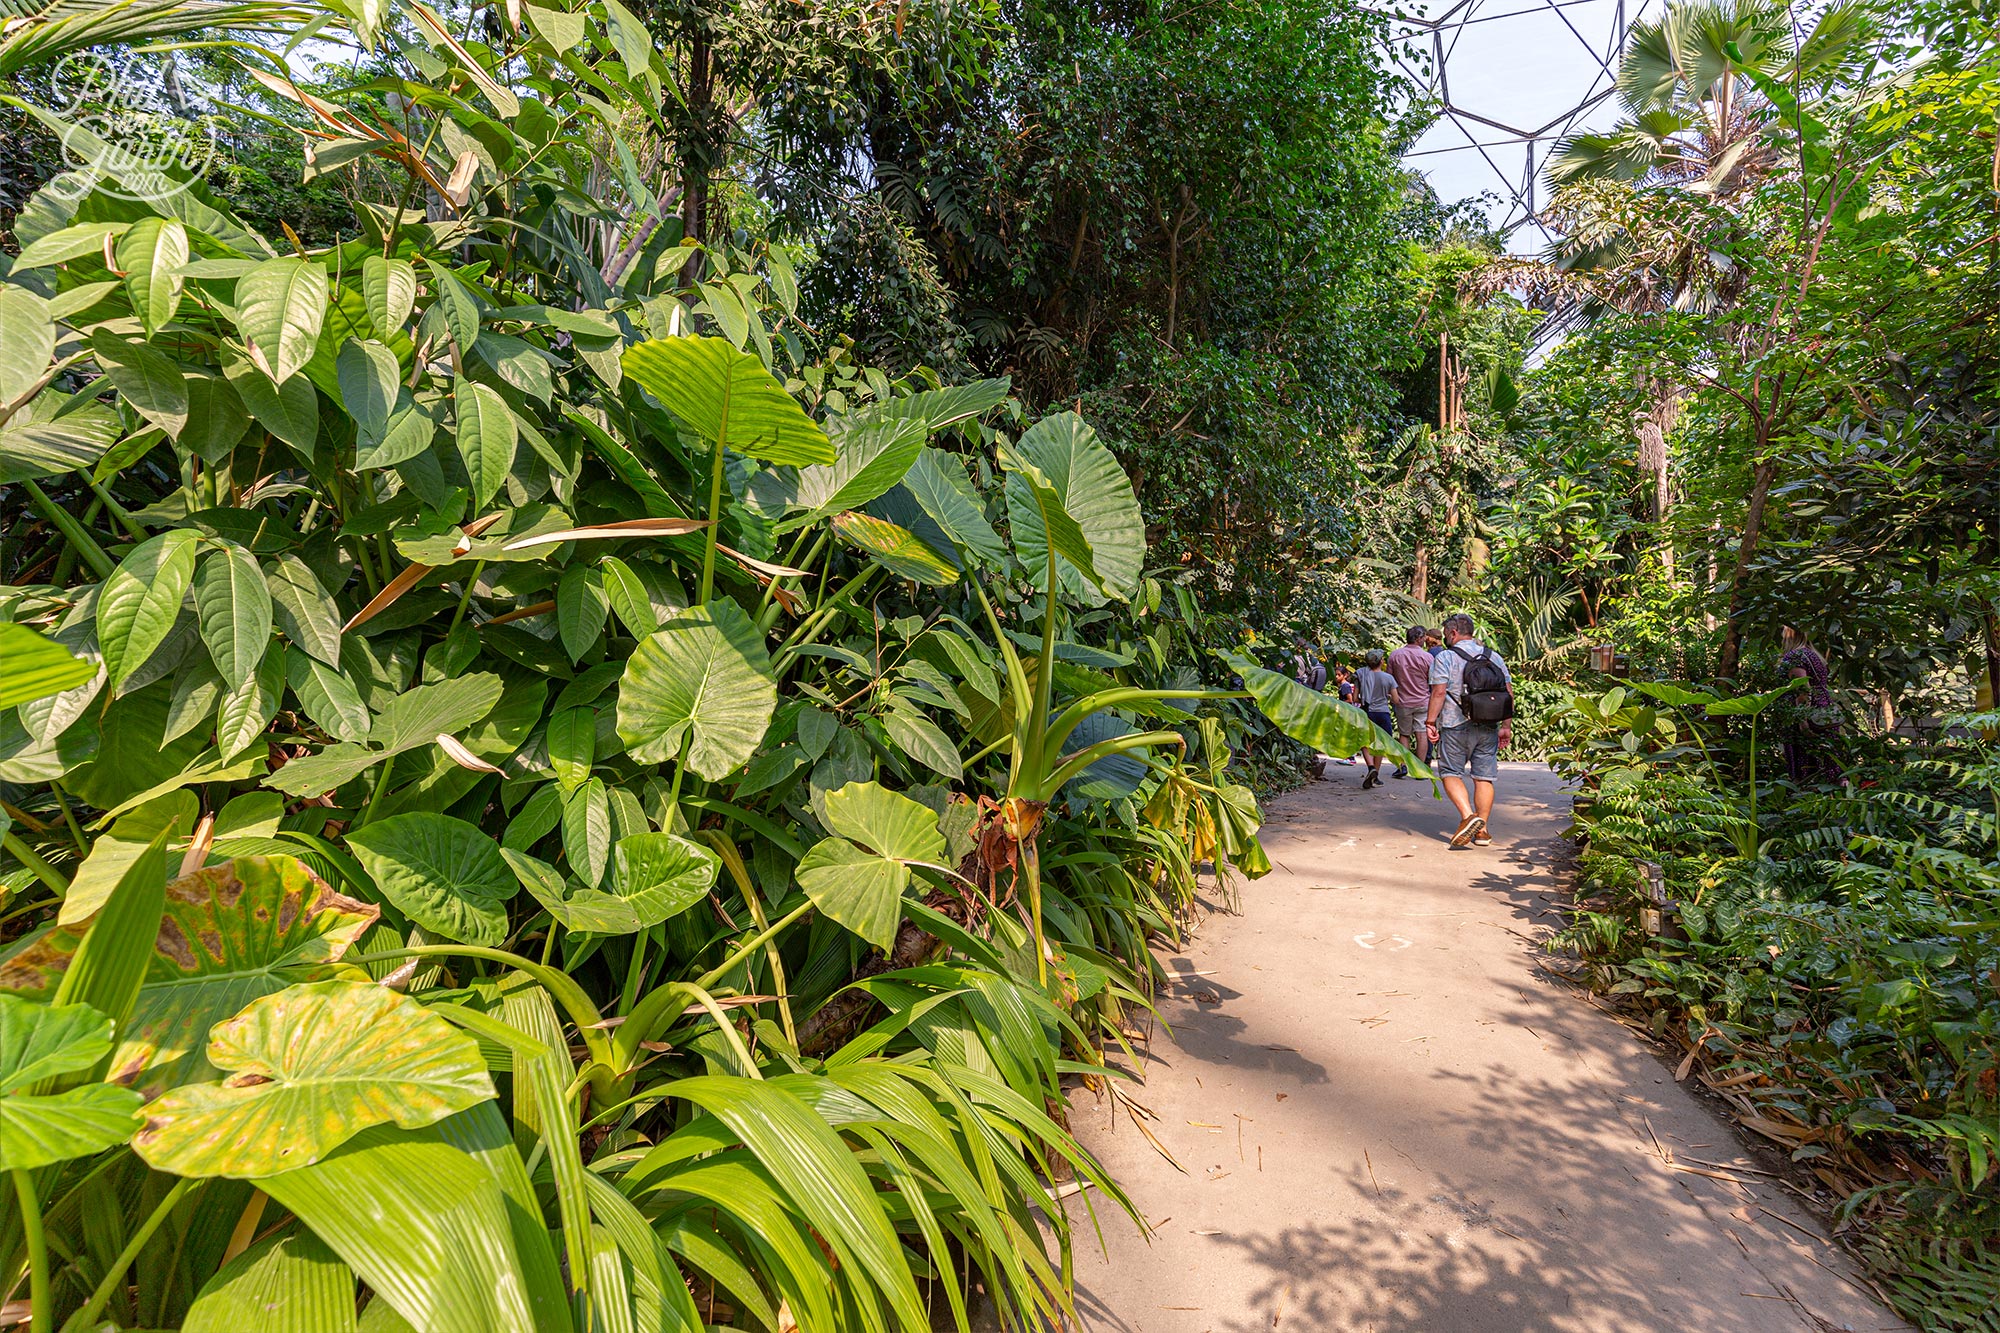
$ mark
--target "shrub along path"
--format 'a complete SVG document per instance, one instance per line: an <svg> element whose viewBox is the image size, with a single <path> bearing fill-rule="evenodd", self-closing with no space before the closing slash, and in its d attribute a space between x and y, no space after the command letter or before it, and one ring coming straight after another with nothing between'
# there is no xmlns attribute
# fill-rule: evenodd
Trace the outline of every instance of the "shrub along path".
<svg viewBox="0 0 2000 1333"><path fill-rule="evenodd" d="M1361 794L1358 766L1272 803L1265 844L1277 868L1242 894L1242 915L1210 915L1188 953L1166 960L1177 976L1160 1001L1174 1035L1156 1031L1138 1100L1154 1114L1146 1127L1186 1170L1177 1172L1124 1112L1082 1090L1073 1097L1076 1128L1130 1191L1154 1228L1151 1241L1105 1217L1108 1258L1078 1229L1080 1304L1093 1330L1180 1333L1663 1330L1686 1333L1905 1328L1867 1294L1819 1221L1771 1178L1729 1125L1699 1102L1636 1036L1541 969L1536 943L1556 924L1557 857L1567 802L1547 769L1508 765L1493 848L1453 853L1444 849L1445 806L1413 780Z"/></svg>

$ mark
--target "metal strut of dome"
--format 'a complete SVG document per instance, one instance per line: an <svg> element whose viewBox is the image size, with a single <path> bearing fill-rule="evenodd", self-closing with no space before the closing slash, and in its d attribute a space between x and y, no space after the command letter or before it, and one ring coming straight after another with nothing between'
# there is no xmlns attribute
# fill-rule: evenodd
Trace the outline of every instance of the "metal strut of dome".
<svg viewBox="0 0 2000 1333"><path fill-rule="evenodd" d="M1406 160L1433 165L1454 154L1456 167L1477 166L1478 187L1492 191L1501 201L1498 229L1507 237L1529 228L1550 239L1538 218L1539 182L1551 151L1569 134L1590 127L1601 106L1609 122L1619 56L1632 26L1663 0L1431 0L1430 4L1394 11L1370 10L1386 20L1389 55L1420 89L1418 97L1435 108L1440 120L1406 153ZM1556 60L1564 70L1552 84L1526 90L1512 84L1493 89L1494 62L1525 56Z"/></svg>

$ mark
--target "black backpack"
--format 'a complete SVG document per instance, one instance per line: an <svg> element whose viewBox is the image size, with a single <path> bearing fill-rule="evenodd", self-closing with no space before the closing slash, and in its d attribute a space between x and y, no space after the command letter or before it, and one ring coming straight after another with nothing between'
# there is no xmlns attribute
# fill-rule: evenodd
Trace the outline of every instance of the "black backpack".
<svg viewBox="0 0 2000 1333"><path fill-rule="evenodd" d="M1503 667L1489 656L1488 650L1482 649L1476 657L1455 646L1451 650L1464 660L1461 688L1461 705L1470 721L1483 724L1495 724L1512 718L1514 714L1514 701L1510 683Z"/></svg>

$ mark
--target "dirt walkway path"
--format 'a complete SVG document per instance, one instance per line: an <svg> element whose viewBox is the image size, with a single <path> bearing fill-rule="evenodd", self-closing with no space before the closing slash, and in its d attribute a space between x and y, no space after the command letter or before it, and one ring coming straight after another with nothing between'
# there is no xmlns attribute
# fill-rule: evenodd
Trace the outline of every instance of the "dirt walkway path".
<svg viewBox="0 0 2000 1333"><path fill-rule="evenodd" d="M1330 778L1272 803L1265 841L1277 870L1242 893L1242 916L1210 915L1159 1003L1175 1033L1155 1033L1144 1085L1131 1088L1159 1141L1187 1170L1177 1172L1128 1118L1081 1090L1073 1100L1077 1130L1128 1188L1154 1229L1150 1244L1121 1219L1105 1218L1106 1258L1079 1213L1078 1282L1088 1329L1149 1333L1546 1333L1748 1333L1905 1328L1865 1293L1814 1218L1756 1168L1733 1129L1692 1096L1634 1035L1539 970L1536 943L1555 925L1552 861L1568 803L1545 768L1508 765L1491 849L1447 852L1446 809L1417 781L1359 793L1360 768L1332 767ZM1716 1170L1760 1182L1748 1187L1686 1170Z"/></svg>

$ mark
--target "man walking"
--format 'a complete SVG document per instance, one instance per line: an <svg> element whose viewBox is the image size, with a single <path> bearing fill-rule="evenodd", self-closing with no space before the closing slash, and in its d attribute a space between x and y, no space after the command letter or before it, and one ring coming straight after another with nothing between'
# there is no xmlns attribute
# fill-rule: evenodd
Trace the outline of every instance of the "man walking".
<svg viewBox="0 0 2000 1333"><path fill-rule="evenodd" d="M1372 723L1386 733L1393 734L1394 722L1391 704L1398 686L1395 678L1382 669L1384 656L1380 649L1371 649L1365 654L1364 665L1355 675L1354 704L1365 712ZM1382 784L1379 769L1383 755L1365 747L1361 753L1369 768L1362 785L1363 791Z"/></svg>
<svg viewBox="0 0 2000 1333"><path fill-rule="evenodd" d="M1420 625L1406 628L1406 643L1390 654L1387 660L1387 671L1395 680L1394 717L1396 733L1421 760L1429 762L1429 745L1425 720L1429 695L1429 675L1434 659L1422 646L1427 631ZM1392 775L1397 778L1408 778L1408 767L1399 765Z"/></svg>
<svg viewBox="0 0 2000 1333"><path fill-rule="evenodd" d="M1442 625L1445 650L1434 659L1429 676L1430 696L1427 711L1427 731L1446 793L1460 815L1460 824L1449 842L1452 849L1491 845L1489 822L1494 800L1499 750L1510 739L1512 707L1511 677L1499 656L1472 637L1473 625L1470 615L1455 613Z"/></svg>

